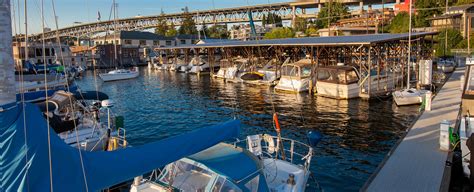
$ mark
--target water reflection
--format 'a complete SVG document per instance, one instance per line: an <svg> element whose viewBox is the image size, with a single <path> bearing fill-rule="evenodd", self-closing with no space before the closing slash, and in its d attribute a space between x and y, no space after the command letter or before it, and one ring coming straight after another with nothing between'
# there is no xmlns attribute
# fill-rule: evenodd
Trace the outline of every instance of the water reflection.
<svg viewBox="0 0 474 192"><path fill-rule="evenodd" d="M132 145L140 145L175 135L201 127L228 120L234 117L239 118L244 123L242 135L266 132L274 132L272 126L272 118L273 108L278 114L284 137L296 138L301 141L306 141L306 132L310 130L317 130L323 133L324 139L316 149L316 156L311 168L325 191L357 191L363 184L418 113L417 107L396 108L391 101L366 101L358 99L346 100L336 100L327 98L310 96L306 94L292 94L276 92L267 87L226 82L220 79L212 79L208 76L200 76L188 74L160 71L150 71L143 67L140 78L131 80L98 84L100 90L107 93L117 104L114 111L125 116L125 122L127 129L127 137ZM77 82L84 89L94 89L94 79L89 72L83 80ZM314 191L315 183L311 181L309 191Z"/></svg>

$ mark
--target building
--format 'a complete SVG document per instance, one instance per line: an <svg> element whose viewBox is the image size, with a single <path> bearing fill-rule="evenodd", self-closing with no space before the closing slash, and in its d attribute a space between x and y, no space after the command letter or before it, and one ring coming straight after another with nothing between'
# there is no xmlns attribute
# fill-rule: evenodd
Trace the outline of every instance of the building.
<svg viewBox="0 0 474 192"><path fill-rule="evenodd" d="M269 32L272 27L272 25L266 26L264 27L259 25L255 25L256 35L255 37L252 33L251 25L247 24L242 24L240 25L234 26L230 31L229 30L230 34L229 38L232 39L247 41L248 40L262 39L264 37L265 33Z"/></svg>
<svg viewBox="0 0 474 192"><path fill-rule="evenodd" d="M466 37L470 27L472 30L472 19L471 19L474 15L474 4L466 4L468 5L454 6L449 7L447 12L442 15L436 16L429 19L431 23L431 29L437 31L442 30L446 28L451 28L458 29L461 33L463 37ZM469 21L471 23L469 26Z"/></svg>
<svg viewBox="0 0 474 192"><path fill-rule="evenodd" d="M334 26L329 29L327 28L317 30L320 37L329 36L343 36L358 35L373 34L377 33L377 28L375 27L342 27Z"/></svg>
<svg viewBox="0 0 474 192"><path fill-rule="evenodd" d="M59 45L58 43L49 42L45 43L44 48L42 43L28 42L28 59L31 63L38 64L57 64L61 63L67 66L71 65L74 66L86 66L86 59L79 55L73 55L68 45L64 44ZM19 69L21 65L24 65L26 56L25 51L25 42L13 42L13 51L14 59L17 69Z"/></svg>
<svg viewBox="0 0 474 192"><path fill-rule="evenodd" d="M100 68L104 68L125 67L138 65L146 63L140 55L140 50L139 46L129 45L126 46L109 44L99 45L95 46L92 50L92 54L94 55L94 61L95 67ZM115 59L115 55L118 57Z"/></svg>
<svg viewBox="0 0 474 192"><path fill-rule="evenodd" d="M176 46L185 46L189 45L196 44L199 39L197 35L179 35L172 37L168 37L149 32L133 31L119 31L116 36L113 34L105 36L99 37L93 39L93 44L97 46L104 45L111 45L115 44L120 46L123 49L134 49L138 48L139 52L139 57L138 64L146 63L145 50L153 50L154 48ZM120 50L118 54L121 54Z"/></svg>

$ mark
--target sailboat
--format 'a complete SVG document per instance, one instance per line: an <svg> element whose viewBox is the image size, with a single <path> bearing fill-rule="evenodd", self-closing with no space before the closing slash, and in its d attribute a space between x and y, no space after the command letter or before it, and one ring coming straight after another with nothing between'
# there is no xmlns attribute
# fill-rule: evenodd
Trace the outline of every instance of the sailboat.
<svg viewBox="0 0 474 192"><path fill-rule="evenodd" d="M393 98L397 106L399 106L421 104L425 95L427 91L425 90L419 90L414 88L410 88L410 65L412 65L411 58L411 36L412 30L411 25L412 19L412 6L410 3L409 14L409 19L410 17L409 26L408 48L407 71L407 85L406 89L393 92Z"/></svg>
<svg viewBox="0 0 474 192"><path fill-rule="evenodd" d="M139 76L139 71L138 67L135 67L131 69L133 70L125 69L121 69L115 68L117 69L108 72L99 74L99 76L104 82L111 81L123 80L135 78ZM113 0L113 4L114 10L113 8L114 22L114 37L116 37L117 33L116 26L117 28L116 20L117 22L116 9L116 5L115 0ZM115 40L113 41L114 47L114 63L116 66L117 60L117 45Z"/></svg>

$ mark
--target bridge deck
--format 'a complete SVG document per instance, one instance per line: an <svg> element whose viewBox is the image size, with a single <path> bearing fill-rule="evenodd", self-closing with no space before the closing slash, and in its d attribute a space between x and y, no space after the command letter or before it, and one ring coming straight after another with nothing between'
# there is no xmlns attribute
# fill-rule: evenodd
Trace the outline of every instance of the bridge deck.
<svg viewBox="0 0 474 192"><path fill-rule="evenodd" d="M460 107L461 99L460 76L464 73L464 69L457 69L440 91L432 102L432 111L425 111L420 117L407 134L386 161L382 168L376 173L375 177L367 187L366 191L439 191L442 180L448 152L439 151L439 132L440 122L445 119L454 123L457 117Z"/></svg>

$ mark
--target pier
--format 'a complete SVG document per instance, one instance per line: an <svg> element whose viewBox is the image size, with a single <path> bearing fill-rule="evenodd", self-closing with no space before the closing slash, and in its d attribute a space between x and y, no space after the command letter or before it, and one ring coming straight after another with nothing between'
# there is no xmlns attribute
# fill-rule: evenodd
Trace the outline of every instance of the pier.
<svg viewBox="0 0 474 192"><path fill-rule="evenodd" d="M462 91L460 85L460 77L464 74L465 68L458 68L444 85L432 101L432 110L424 112L413 125L404 138L388 154L377 170L367 182L362 191L440 191L444 182L450 181L443 179L446 161L448 158L448 152L439 150L439 136L440 124L442 120L449 120L453 126L456 121L460 108Z"/></svg>

